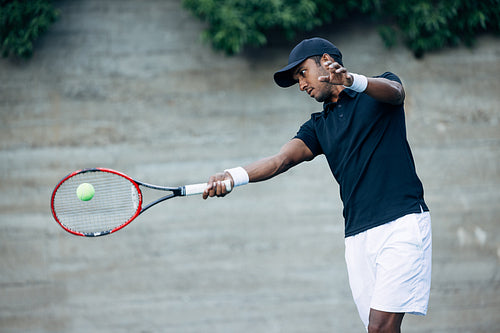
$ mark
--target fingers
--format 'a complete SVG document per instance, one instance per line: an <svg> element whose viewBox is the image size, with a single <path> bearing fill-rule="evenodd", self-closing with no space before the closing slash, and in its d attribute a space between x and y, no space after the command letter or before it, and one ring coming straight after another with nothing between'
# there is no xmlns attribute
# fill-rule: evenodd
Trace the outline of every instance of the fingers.
<svg viewBox="0 0 500 333"><path fill-rule="evenodd" d="M202 196L205 201L209 196L214 196L214 187L215 189L214 183L216 180L215 176L211 176L208 181L206 189L204 191Z"/></svg>
<svg viewBox="0 0 500 333"><path fill-rule="evenodd" d="M219 197L223 197L231 191L228 191L224 182L225 178L225 176L223 173L219 173L215 175L210 177L207 186L203 194L203 199L207 199L208 197L212 197L216 196Z"/></svg>
<svg viewBox="0 0 500 333"><path fill-rule="evenodd" d="M318 79L319 81L324 82L329 82L330 80L330 76L319 76Z"/></svg>
<svg viewBox="0 0 500 333"><path fill-rule="evenodd" d="M347 69L341 65L339 63L330 61L327 61L323 63L324 68L330 72L331 73L339 74L343 73L347 73Z"/></svg>
<svg viewBox="0 0 500 333"><path fill-rule="evenodd" d="M329 72L329 75L319 76L318 80L322 82L328 82L332 84L339 85L344 85L348 82L348 78L349 74L346 68L341 65L337 62L331 60L327 60L322 63L324 69Z"/></svg>

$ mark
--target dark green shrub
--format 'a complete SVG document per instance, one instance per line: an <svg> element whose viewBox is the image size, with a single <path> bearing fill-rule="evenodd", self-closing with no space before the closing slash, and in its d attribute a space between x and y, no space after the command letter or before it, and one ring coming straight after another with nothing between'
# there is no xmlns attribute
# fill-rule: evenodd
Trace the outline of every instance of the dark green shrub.
<svg viewBox="0 0 500 333"><path fill-rule="evenodd" d="M33 42L48 29L51 24L56 20L59 15L58 11L52 6L52 1L48 0L0 0L0 48L3 57L7 57L11 54L15 56L26 58L30 57L33 52Z"/></svg>
<svg viewBox="0 0 500 333"><path fill-rule="evenodd" d="M500 0L332 0L328 1L324 0L183 0L183 5L195 15L209 24L203 35L204 39L210 41L216 49L222 50L229 54L238 53L247 45L260 46L267 44L267 34L271 31L280 30L286 38L291 39L298 33L312 30L316 27L335 21L341 23L359 15L368 16L379 24L380 35L389 47L401 40L419 57L426 52L461 43L471 45L477 35L483 32L500 33Z"/></svg>

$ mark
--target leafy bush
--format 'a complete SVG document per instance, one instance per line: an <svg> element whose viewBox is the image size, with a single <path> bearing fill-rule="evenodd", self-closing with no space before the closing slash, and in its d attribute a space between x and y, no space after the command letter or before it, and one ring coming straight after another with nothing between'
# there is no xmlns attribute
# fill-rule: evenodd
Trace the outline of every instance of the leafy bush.
<svg viewBox="0 0 500 333"><path fill-rule="evenodd" d="M272 31L280 30L286 38L292 39L300 32L305 32L334 21L339 22L361 15L369 17L379 24L379 32L388 47L396 44L401 39L419 58L426 52L450 45L456 45L462 42L470 46L477 35L483 32L500 33L500 0L329 0L183 0L183 5L195 15L210 25L203 33L203 38L211 42L215 48L230 54L239 53L246 45L261 46L267 43L267 35Z"/></svg>
<svg viewBox="0 0 500 333"><path fill-rule="evenodd" d="M22 57L27 58L31 56L33 52L33 43L41 34L45 32L52 23L56 20L59 15L58 11L54 8L50 0L0 0L0 48L3 57L7 57L11 54Z"/></svg>
<svg viewBox="0 0 500 333"><path fill-rule="evenodd" d="M500 30L500 0L442 0L438 1L426 0L419 0L403 1L394 0L386 2L386 10L392 9L390 18L395 24L391 27L385 24L386 35L397 34L398 30L405 43L414 53L418 58L426 52L448 46L453 46L463 43L469 46L473 44L476 36L483 32L490 32L498 34ZM381 11L376 15L381 16Z"/></svg>

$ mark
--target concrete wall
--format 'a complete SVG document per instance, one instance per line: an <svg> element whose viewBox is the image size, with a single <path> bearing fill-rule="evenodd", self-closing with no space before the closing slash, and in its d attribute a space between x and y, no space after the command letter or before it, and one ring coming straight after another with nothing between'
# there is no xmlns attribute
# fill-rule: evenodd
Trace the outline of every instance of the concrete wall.
<svg viewBox="0 0 500 333"><path fill-rule="evenodd" d="M150 210L118 234L89 240L67 234L53 221L48 204L54 185L68 172L85 167L104 166L120 170L146 182L175 185L203 181L214 172L253 161L277 151L319 105L296 88L282 89L274 85L271 74L285 63L291 45L284 43L230 58L217 53L198 39L204 25L181 8L178 0L119 1L58 1L63 16L38 43L35 55L30 61L0 60L0 332L360 332L364 331L351 299L343 256L343 224L338 189L322 157L300 166L272 180L239 188L226 198L207 201L194 197L167 202ZM428 317L406 316L404 332L491 332L500 331L500 238L499 233L500 187L500 40L487 36L480 38L474 49L458 48L437 52L417 61L404 47L386 51L372 26L354 26L317 32L340 46L348 69L373 76L390 69L402 78L407 92L407 130L433 219L434 247L433 283Z"/></svg>

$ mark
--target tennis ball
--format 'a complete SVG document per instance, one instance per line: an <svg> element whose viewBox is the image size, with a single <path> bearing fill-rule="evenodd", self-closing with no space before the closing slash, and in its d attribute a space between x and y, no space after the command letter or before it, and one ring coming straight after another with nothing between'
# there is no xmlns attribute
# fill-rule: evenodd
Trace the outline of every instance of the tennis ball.
<svg viewBox="0 0 500 333"><path fill-rule="evenodd" d="M76 191L77 197L82 201L88 201L92 199L94 197L95 191L94 187L91 184L87 183L83 183L78 186L78 187Z"/></svg>

